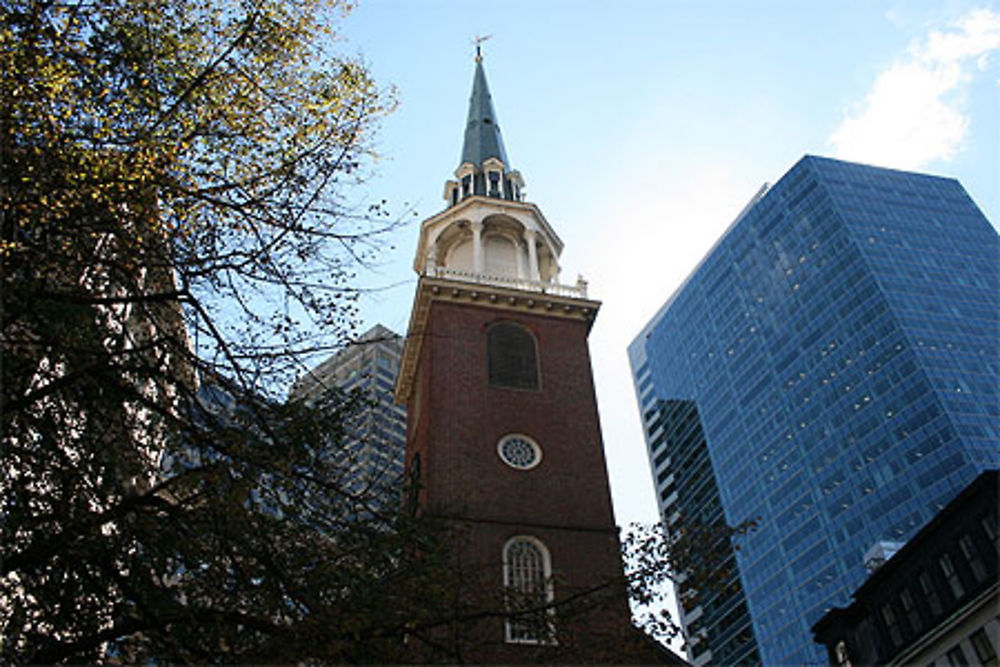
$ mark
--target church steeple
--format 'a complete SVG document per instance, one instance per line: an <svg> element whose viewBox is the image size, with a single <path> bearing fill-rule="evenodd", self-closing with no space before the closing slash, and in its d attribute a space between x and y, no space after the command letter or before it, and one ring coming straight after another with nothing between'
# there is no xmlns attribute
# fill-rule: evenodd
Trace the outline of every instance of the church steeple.
<svg viewBox="0 0 1000 667"><path fill-rule="evenodd" d="M477 53L475 70L461 160L462 164L468 163L480 168L489 157L499 159L505 166L509 166L499 126L489 90L482 62L482 57Z"/></svg>
<svg viewBox="0 0 1000 667"><path fill-rule="evenodd" d="M521 201L524 182L519 172L512 170L506 152L486 77L479 44L486 38L477 38L475 69L460 164L455 173L456 180L446 181L444 197L451 207L469 197L477 195L512 201Z"/></svg>
<svg viewBox="0 0 1000 667"><path fill-rule="evenodd" d="M522 200L520 176L510 169L478 49L458 177L447 184L445 208L422 222L413 266L419 276L395 394L397 402L406 403L408 416L406 465L411 511L454 529L443 532L452 542L456 572L462 579L461 604L473 610L483 600L493 612L453 633L452 628L430 629L412 644L420 657L421 646L455 646L452 654L478 664L514 664L622 661L633 641L609 489L586 338L601 304L586 297L586 282L560 285L558 260L563 244L536 204Z"/></svg>
<svg viewBox="0 0 1000 667"><path fill-rule="evenodd" d="M559 292L578 298L586 298L585 284L581 281L574 286L559 285L559 258L563 244L538 207L523 198L523 180L518 172L510 168L485 75L478 45L462 153L462 161L455 173L457 180L446 181L445 194L446 208L422 223L414 265L418 275L493 286L501 285L517 290L547 293Z"/></svg>

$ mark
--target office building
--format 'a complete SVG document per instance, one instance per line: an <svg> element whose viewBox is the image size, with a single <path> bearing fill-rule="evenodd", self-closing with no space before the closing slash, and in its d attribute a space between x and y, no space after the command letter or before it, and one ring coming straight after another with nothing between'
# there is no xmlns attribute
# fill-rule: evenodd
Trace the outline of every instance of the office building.
<svg viewBox="0 0 1000 667"><path fill-rule="evenodd" d="M680 621L686 635L685 644L695 667L710 663L732 665L760 663L751 623L735 560L735 552L726 531L720 530L726 526L719 491L714 481L712 466L696 404L690 400L655 400L647 413L648 432L655 435L650 441L659 503L677 534L682 516L687 542L691 544L691 567L697 569L678 584ZM706 579L712 582L711 586L697 586ZM646 388L651 387L651 379L646 377ZM722 572L723 576L713 576L713 572Z"/></svg>
<svg viewBox="0 0 1000 667"><path fill-rule="evenodd" d="M315 403L325 394L332 391L352 396L358 400L357 410L350 418L346 443L330 452L340 459L344 488L362 500L360 508L394 510L399 509L402 498L405 449L406 409L393 402L393 390L398 373L403 346L402 337L381 325L375 325L351 344L302 376L294 385L290 394L290 398Z"/></svg>
<svg viewBox="0 0 1000 667"><path fill-rule="evenodd" d="M717 492L727 523L758 519L758 529L744 540L735 558L759 656L765 664L806 664L826 661L808 628L832 607L845 604L865 577L864 555L876 542L908 540L982 471L1000 467L1000 373L998 355L1000 299L1000 239L957 180L806 156L772 187L762 188L700 264L630 345L629 352L657 490L675 487L659 504L669 524L682 520L675 505L697 490L679 484L674 469L681 455L662 455L669 432L677 427L660 419L664 401L689 401L694 403L712 470L697 477Z"/></svg>

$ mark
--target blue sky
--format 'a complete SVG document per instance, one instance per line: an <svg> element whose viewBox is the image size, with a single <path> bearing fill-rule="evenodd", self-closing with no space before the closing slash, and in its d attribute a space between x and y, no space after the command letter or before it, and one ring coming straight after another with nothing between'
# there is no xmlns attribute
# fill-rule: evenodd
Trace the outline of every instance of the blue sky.
<svg viewBox="0 0 1000 667"><path fill-rule="evenodd" d="M476 35L493 35L484 45L486 70L508 155L527 180L527 198L539 205L564 242L562 282L572 283L580 273L590 282L590 296L604 301L590 340L617 522L656 520L656 508L626 357L626 345L677 287L763 182L774 182L807 152L958 178L995 226L1000 220L1000 13L995 2L937 1L675 1L505 0L498 2L363 0L342 26L341 51L363 55L378 80L398 88L399 108L382 126L376 175L361 191L370 198L414 207L414 223L396 232L381 265L361 278L368 287L396 285L367 296L361 304L366 325L380 322L401 333L406 329L416 278L411 267L420 221L443 208L443 185L458 165L473 68L471 39Z"/></svg>

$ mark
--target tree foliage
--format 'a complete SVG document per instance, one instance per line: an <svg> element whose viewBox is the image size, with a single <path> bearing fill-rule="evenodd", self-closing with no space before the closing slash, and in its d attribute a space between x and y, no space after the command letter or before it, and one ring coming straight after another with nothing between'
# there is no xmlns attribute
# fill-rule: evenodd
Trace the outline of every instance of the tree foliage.
<svg viewBox="0 0 1000 667"><path fill-rule="evenodd" d="M677 606L690 613L696 606L709 604L724 605L736 590L737 580L733 559L743 537L756 529L756 521L747 521L734 527L729 526L720 518L707 523L686 517L679 517L671 529L664 524L632 524L623 535L622 545L626 570L625 577L630 598L638 611L635 622L650 636L667 643L679 638L686 647L707 637L687 637L667 606L668 589L674 587Z"/></svg>
<svg viewBox="0 0 1000 667"><path fill-rule="evenodd" d="M407 519L364 510L368 499L347 493L343 469L329 453L343 444L349 415L365 406L333 391L322 405L285 404L274 395L318 340L334 347L349 339L353 314L352 271L369 257L378 232L392 226L377 208L356 213L345 198L367 163L372 130L393 104L359 62L333 54L330 27L348 7L337 1L131 0L62 3L37 0L3 0L0 4L0 139L3 465L0 469L0 623L4 661L45 662L159 658L174 660L387 660L398 648L404 609L420 608L411 578L433 563L433 543Z"/></svg>

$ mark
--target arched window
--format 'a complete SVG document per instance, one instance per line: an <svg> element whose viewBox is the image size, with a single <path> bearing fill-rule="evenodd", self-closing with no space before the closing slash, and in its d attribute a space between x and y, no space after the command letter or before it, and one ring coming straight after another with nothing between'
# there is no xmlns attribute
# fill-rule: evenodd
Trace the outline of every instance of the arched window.
<svg viewBox="0 0 1000 667"><path fill-rule="evenodd" d="M503 554L504 581L507 598L507 608L512 614L505 623L505 641L513 643L554 643L553 609L546 606L553 601L553 590L551 580L551 563L548 551L542 542L531 536L515 536L505 543Z"/></svg>
<svg viewBox="0 0 1000 667"><path fill-rule="evenodd" d="M521 325L511 322L501 322L491 326L487 332L487 349L489 382L492 386L522 389L538 389L539 385L538 368L535 339L531 332Z"/></svg>

